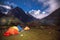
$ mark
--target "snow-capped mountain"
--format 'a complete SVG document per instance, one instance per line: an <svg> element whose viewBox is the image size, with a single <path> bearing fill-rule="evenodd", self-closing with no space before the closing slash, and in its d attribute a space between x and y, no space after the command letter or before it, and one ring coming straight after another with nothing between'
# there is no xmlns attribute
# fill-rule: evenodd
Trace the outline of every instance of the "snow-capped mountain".
<svg viewBox="0 0 60 40"><path fill-rule="evenodd" d="M0 11L5 14L7 14L9 10L13 9L9 6L7 5L0 5Z"/></svg>
<svg viewBox="0 0 60 40"><path fill-rule="evenodd" d="M45 11L41 12L40 10L33 10L29 11L29 14L38 19L40 19L44 18L50 14L51 13L43 12Z"/></svg>

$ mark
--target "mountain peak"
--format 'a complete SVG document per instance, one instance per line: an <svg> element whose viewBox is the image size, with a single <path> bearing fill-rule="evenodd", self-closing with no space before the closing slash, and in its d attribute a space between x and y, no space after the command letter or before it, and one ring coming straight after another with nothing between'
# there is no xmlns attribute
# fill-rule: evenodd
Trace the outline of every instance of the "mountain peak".
<svg viewBox="0 0 60 40"><path fill-rule="evenodd" d="M55 25L60 25L60 8L56 10L48 16L42 19L41 22L46 24L49 25L53 25L57 26Z"/></svg>
<svg viewBox="0 0 60 40"><path fill-rule="evenodd" d="M13 9L8 12L8 15L12 16L11 15L16 17L21 20L21 21L25 23L33 20L34 18L30 16L27 15L21 8L17 7Z"/></svg>

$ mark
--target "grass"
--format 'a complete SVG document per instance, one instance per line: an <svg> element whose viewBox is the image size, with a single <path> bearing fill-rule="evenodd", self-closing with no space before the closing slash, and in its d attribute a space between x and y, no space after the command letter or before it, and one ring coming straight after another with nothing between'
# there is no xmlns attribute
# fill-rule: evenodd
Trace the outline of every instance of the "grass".
<svg viewBox="0 0 60 40"><path fill-rule="evenodd" d="M45 29L47 30L43 29L44 30L38 29L31 29L28 31L23 31L18 34L20 35L15 35L7 37L3 37L3 40L58 40L58 36L59 38L58 33L58 32L52 29ZM24 36L21 36L22 35Z"/></svg>

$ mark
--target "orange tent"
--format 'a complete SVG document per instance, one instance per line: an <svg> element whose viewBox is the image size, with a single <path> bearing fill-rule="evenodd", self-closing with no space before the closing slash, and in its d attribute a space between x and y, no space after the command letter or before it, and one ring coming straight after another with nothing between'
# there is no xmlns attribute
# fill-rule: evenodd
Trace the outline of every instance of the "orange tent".
<svg viewBox="0 0 60 40"><path fill-rule="evenodd" d="M4 36L7 36L19 34L18 28L15 26L11 27L4 33Z"/></svg>

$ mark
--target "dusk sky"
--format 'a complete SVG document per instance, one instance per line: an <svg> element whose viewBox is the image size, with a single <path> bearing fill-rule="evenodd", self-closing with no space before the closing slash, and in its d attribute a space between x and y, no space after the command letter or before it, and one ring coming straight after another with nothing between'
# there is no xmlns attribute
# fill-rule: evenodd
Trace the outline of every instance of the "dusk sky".
<svg viewBox="0 0 60 40"><path fill-rule="evenodd" d="M35 10L39 10L38 9L43 11L44 10L48 8L50 6L46 4L44 7L44 2L48 2L50 0L0 0L0 2L4 2L4 4L13 5L14 6L18 6L24 10L25 11L29 11L33 9Z"/></svg>
<svg viewBox="0 0 60 40"><path fill-rule="evenodd" d="M39 10L43 10L49 7L48 6L48 5L44 7L44 6L42 2L38 2L38 0L10 0L8 2L8 0L3 2L6 4L9 4L15 6L13 5L18 6L21 8L25 11L29 11L33 9L36 10L41 9Z"/></svg>
<svg viewBox="0 0 60 40"><path fill-rule="evenodd" d="M23 9L25 12L33 13L34 12L35 14L37 14L37 15L31 14L31 15L36 16L38 18L37 16L41 17L40 16L42 16L40 13L43 13L43 15L45 15L44 13L48 13L48 14L52 12L55 10L60 7L60 0L0 0L0 2L6 4L6 5L12 5L13 7L17 7L17 6ZM38 15L39 13L40 15ZM32 11L33 11L33 12Z"/></svg>

